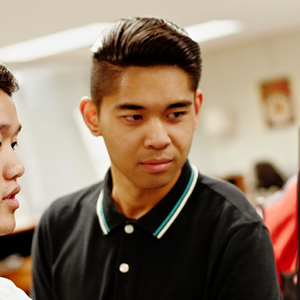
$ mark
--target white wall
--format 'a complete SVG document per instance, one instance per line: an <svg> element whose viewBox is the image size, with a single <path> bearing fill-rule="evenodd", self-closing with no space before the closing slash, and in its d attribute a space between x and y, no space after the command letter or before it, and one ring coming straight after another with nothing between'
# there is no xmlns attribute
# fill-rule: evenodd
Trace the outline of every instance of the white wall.
<svg viewBox="0 0 300 300"><path fill-rule="evenodd" d="M300 31L258 41L218 51L203 54L203 76L199 87L203 90L204 96L202 122L196 134L190 158L205 173L223 177L236 174L240 174L246 176L253 175L253 168L255 163L262 160L267 160L274 163L287 177L297 171L299 150L299 114L300 88L299 84L300 66L299 50L300 46ZM264 125L260 109L256 87L257 81L279 77L284 75L291 76L295 93L295 107L296 123L283 128L271 129ZM218 107L230 111L236 123L235 131L227 137L219 137L209 136L205 130L205 112Z"/></svg>
<svg viewBox="0 0 300 300"><path fill-rule="evenodd" d="M31 68L25 67L19 68L16 74L20 81L20 90L14 96L20 121L23 126L19 139L18 153L26 168L25 174L20 180L22 187L21 195L27 199L23 202L30 206L30 211L40 213L56 198L70 192L77 190L94 182L98 179L81 137L75 117L75 111L79 111L79 103L82 96L89 95L89 65L76 64L68 62L64 63L58 62L50 63L38 63ZM22 213L22 204L20 211Z"/></svg>
<svg viewBox="0 0 300 300"><path fill-rule="evenodd" d="M297 171L298 162L299 87L300 61L299 57L300 41L300 31L284 35L257 41L217 51L203 53L203 74L200 86L204 94L204 100L199 127L195 134L190 159L202 172L210 175L223 177L236 174L244 175L246 179L251 177L254 164L261 160L268 160L272 162L288 176ZM89 93L89 74L90 64L88 59L71 59L67 62L50 60L38 62L30 68L26 65L12 67L21 77L21 88L15 98L23 128L20 138L19 154L26 164L26 174L22 180L22 196L33 211L40 213L57 197L97 181L100 177L91 158L91 151L84 146L82 137L74 117L74 110L78 108L80 98ZM263 125L257 103L257 97L255 91L255 81L287 74L296 78L295 87L298 96L295 100L297 104L297 120L294 125L279 129L269 129ZM236 125L231 135L218 137L207 134L205 120L209 111L216 108L230 112Z"/></svg>

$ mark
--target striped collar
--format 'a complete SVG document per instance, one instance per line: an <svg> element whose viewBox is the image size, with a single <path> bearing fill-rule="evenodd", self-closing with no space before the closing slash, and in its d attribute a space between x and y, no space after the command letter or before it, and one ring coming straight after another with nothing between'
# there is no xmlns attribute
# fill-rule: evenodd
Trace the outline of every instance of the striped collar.
<svg viewBox="0 0 300 300"><path fill-rule="evenodd" d="M111 175L109 170L103 182L103 187L100 192L96 209L101 229L105 235L107 235L121 225L127 222L133 223L143 228L159 240L164 235L176 219L186 204L196 185L199 173L196 167L190 165L188 160L184 165L179 179L176 184L164 198L144 216L137 220L129 219L119 212L115 205L111 196Z"/></svg>

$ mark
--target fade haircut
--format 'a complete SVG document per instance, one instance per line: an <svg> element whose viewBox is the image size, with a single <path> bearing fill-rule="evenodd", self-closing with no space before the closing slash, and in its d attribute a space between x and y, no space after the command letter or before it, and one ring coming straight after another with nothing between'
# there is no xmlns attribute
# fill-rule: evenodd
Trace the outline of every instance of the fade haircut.
<svg viewBox="0 0 300 300"><path fill-rule="evenodd" d="M127 67L176 66L180 68L186 72L190 79L190 87L193 92L196 92L201 75L201 66L202 62L200 54L200 48L198 44L189 37L186 31L170 21L153 17L135 18L131 18L121 19L112 23L108 29L102 32L95 42L91 49L94 53L93 57L91 75L91 96L99 108L102 97L111 95L116 92L119 86L119 79Z"/></svg>
<svg viewBox="0 0 300 300"><path fill-rule="evenodd" d="M14 76L4 64L0 63L0 89L4 91L7 95L11 97L14 92L16 92L19 88L18 84Z"/></svg>

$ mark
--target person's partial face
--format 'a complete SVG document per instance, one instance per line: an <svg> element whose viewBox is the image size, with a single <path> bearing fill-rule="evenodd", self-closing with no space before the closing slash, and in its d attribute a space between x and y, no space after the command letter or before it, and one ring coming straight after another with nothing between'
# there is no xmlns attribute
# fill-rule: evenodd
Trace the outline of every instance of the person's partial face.
<svg viewBox="0 0 300 300"><path fill-rule="evenodd" d="M193 134L197 126L199 113L202 100L202 95L200 91L195 94L190 88L188 75L178 67L168 66L160 66L158 67L131 67L125 70L120 81L119 90L114 94L103 98L101 104L99 115L89 110L89 117L91 121L88 126L93 134L103 136L111 161L111 169L114 182L136 187L142 189L156 189L175 184L181 172L182 167L187 158L191 145ZM89 107L94 104L88 100L83 100Z"/></svg>
<svg viewBox="0 0 300 300"><path fill-rule="evenodd" d="M17 182L18 178L24 174L24 167L14 151L14 149L17 143L17 136L21 127L17 115L15 106L11 98L4 92L0 88L0 173L1 171L0 180L0 235L11 233L15 227L15 219L14 212L19 207L19 203L16 197L20 190L20 186Z"/></svg>

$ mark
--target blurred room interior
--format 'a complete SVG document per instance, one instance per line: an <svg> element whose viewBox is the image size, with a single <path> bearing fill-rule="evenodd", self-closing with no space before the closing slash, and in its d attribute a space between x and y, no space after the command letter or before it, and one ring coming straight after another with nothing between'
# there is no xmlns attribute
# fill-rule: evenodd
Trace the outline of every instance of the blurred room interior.
<svg viewBox="0 0 300 300"><path fill-rule="evenodd" d="M67 48L56 54L47 54L43 57L22 61L22 57L7 58L4 54L8 46L96 23L105 23L127 16L157 16L171 20L184 28L216 20L232 20L240 23L235 33L203 41L199 38L203 62L203 71L200 85L204 98L199 126L195 134L189 160L205 174L231 181L244 191L250 201L256 206L262 205L266 197L280 188L277 184L262 184L259 177L257 165L266 164L271 166L283 182L298 172L299 138L300 73L299 51L300 47L300 2L295 0L252 0L209 1L131 0L126 2L118 0L108 1L62 1L18 0L10 1L0 0L1 15L0 58L15 74L20 84L20 91L14 95L20 121L23 126L17 151L26 168L26 173L20 180L22 187L20 195L21 208L17 212L17 232L33 228L41 214L54 200L63 195L77 190L102 179L109 165L109 160L102 139L92 137L84 126L79 113L79 102L82 96L89 95L89 77L91 61L90 47L97 35L86 40L86 45L75 45L73 50ZM68 37L54 43L69 44ZM34 48L41 48L42 44L36 43Z"/></svg>

